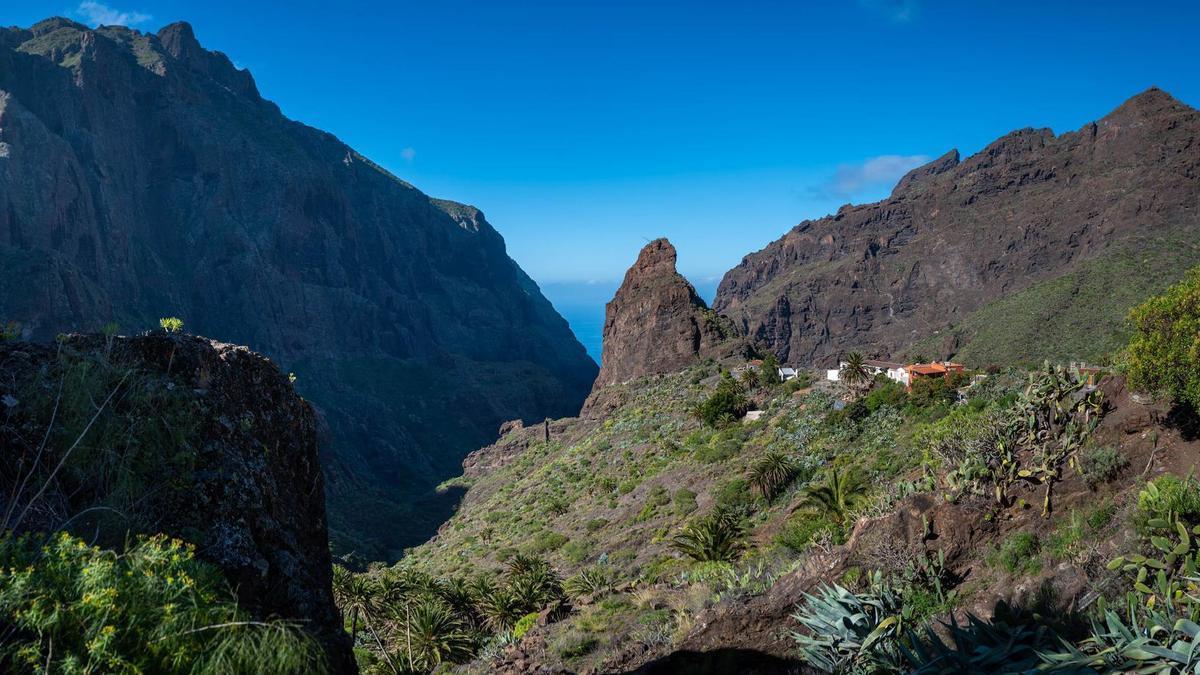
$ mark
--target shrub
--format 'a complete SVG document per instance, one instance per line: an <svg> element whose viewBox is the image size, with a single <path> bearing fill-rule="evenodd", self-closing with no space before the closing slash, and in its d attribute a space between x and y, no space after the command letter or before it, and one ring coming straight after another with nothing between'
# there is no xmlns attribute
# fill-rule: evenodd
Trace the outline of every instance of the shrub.
<svg viewBox="0 0 1200 675"><path fill-rule="evenodd" d="M894 408L902 408L907 400L907 394L903 385L885 377L879 377L869 393L863 398L863 402L868 412L873 413L884 406L890 406Z"/></svg>
<svg viewBox="0 0 1200 675"><path fill-rule="evenodd" d="M718 488L714 495L714 501L717 508L727 510L742 509L752 505L753 501L748 481L742 478L735 478L727 481Z"/></svg>
<svg viewBox="0 0 1200 675"><path fill-rule="evenodd" d="M526 633L536 625L539 616L539 612L531 612L523 617L514 624L512 631L513 639L518 640L524 637Z"/></svg>
<svg viewBox="0 0 1200 675"><path fill-rule="evenodd" d="M176 317L166 317L160 319L159 324L164 331L171 333L178 333L182 331L184 325L182 320Z"/></svg>
<svg viewBox="0 0 1200 675"><path fill-rule="evenodd" d="M798 391L808 388L811 384L811 374L807 372L801 372L794 378L786 382L783 388L785 393L791 395Z"/></svg>
<svg viewBox="0 0 1200 675"><path fill-rule="evenodd" d="M675 515L681 517L689 515L697 509L696 492L686 488L679 488L675 493L673 497L673 506Z"/></svg>
<svg viewBox="0 0 1200 675"><path fill-rule="evenodd" d="M610 522L605 518L594 518L586 521L585 527L588 532L595 532L605 527Z"/></svg>
<svg viewBox="0 0 1200 675"><path fill-rule="evenodd" d="M556 532L548 531L543 531L535 536L529 547L531 552L535 554L539 554L557 550L563 546L568 541L567 537Z"/></svg>
<svg viewBox="0 0 1200 675"><path fill-rule="evenodd" d="M987 562L992 566L1001 568L1011 574L1034 574L1041 569L1040 553L1040 542L1035 534L1028 532L1018 532L1007 538L992 554L987 557Z"/></svg>
<svg viewBox="0 0 1200 675"><path fill-rule="evenodd" d="M1135 331L1128 348L1128 373L1131 386L1140 388L1165 391L1178 401L1190 406L1193 410L1200 409L1200 266L1189 271L1184 281L1171 287L1161 295L1151 298L1131 311L1130 319Z"/></svg>
<svg viewBox="0 0 1200 675"><path fill-rule="evenodd" d="M1088 487L1093 489L1099 485L1114 480L1129 464L1129 459L1113 446L1101 446L1086 449L1080 458L1080 470Z"/></svg>
<svg viewBox="0 0 1200 675"><path fill-rule="evenodd" d="M838 544L844 543L845 537L844 529L836 523L826 518L809 514L798 514L788 520L776 538L778 543L798 553L806 551L814 540L823 537L828 537L829 543Z"/></svg>
<svg viewBox="0 0 1200 675"><path fill-rule="evenodd" d="M726 372L712 394L695 409L695 414L705 425L716 428L728 426L740 420L750 410L750 402L746 397L743 387Z"/></svg>
<svg viewBox="0 0 1200 675"><path fill-rule="evenodd" d="M703 463L713 463L727 460L737 455L741 450L747 437L747 433L745 429L738 427L723 430L723 431L710 437L707 443L697 448L694 455L697 460Z"/></svg>
<svg viewBox="0 0 1200 675"><path fill-rule="evenodd" d="M563 659L572 659L584 656L592 652L599 644L598 639L591 635L575 629L568 629L554 641L554 649Z"/></svg>
<svg viewBox="0 0 1200 675"><path fill-rule="evenodd" d="M192 545L162 536L142 537L122 554L92 546L65 532L46 540L35 535L0 537L0 625L7 627L0 645L0 670L7 672L61 671L68 672L177 672L292 673L324 670L323 655L316 643L294 627L280 622L254 622L240 609L217 568L195 559Z"/></svg>
<svg viewBox="0 0 1200 675"><path fill-rule="evenodd" d="M567 579L563 588L570 597L578 598L589 595L596 596L611 589L616 579L615 571L605 563L584 569L577 574Z"/></svg>
<svg viewBox="0 0 1200 675"><path fill-rule="evenodd" d="M1134 522L1137 531L1144 536L1148 531L1148 523L1153 520L1172 522L1178 519L1189 524L1200 524L1200 483L1190 476L1183 478L1168 474L1148 483L1143 490L1139 492Z"/></svg>

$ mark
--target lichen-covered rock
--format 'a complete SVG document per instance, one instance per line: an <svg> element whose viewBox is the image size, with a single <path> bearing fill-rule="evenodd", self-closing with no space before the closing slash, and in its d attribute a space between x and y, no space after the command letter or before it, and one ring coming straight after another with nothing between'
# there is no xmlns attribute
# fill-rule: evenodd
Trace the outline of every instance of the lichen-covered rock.
<svg viewBox="0 0 1200 675"><path fill-rule="evenodd" d="M0 446L4 450L0 475L0 510L8 512L12 494L18 494L13 512L29 512L17 525L19 530L75 529L82 536L121 541L127 528L144 533L163 532L195 543L199 557L220 566L244 606L260 617L277 617L297 622L322 640L335 671L355 671L349 643L333 602L323 474L319 463L313 410L271 361L245 348L191 336L159 333L136 337L64 336L56 344L0 343L0 398L9 402L0 413ZM28 474L32 485L47 485L44 494L13 489ZM52 475L45 470L74 447L62 470ZM84 427L77 422L95 415L95 422ZM38 453L43 438L48 440L44 456ZM98 518L119 510L121 518Z"/></svg>

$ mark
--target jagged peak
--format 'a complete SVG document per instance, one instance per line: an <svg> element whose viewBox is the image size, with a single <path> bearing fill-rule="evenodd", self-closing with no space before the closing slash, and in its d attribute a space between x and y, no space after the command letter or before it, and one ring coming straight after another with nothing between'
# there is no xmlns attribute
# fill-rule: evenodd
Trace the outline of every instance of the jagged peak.
<svg viewBox="0 0 1200 675"><path fill-rule="evenodd" d="M205 51L195 36L194 30L190 23L184 21L180 21L168 25L159 30L157 34L158 39L168 53L175 58L185 58L189 55Z"/></svg>
<svg viewBox="0 0 1200 675"><path fill-rule="evenodd" d="M676 272L677 251L667 238L658 238L648 243L642 248L634 265L629 271L631 273L635 272L662 271Z"/></svg>
<svg viewBox="0 0 1200 675"><path fill-rule="evenodd" d="M64 17L50 17L34 24L29 30L35 37L39 37L63 28L67 28L82 31L86 31L91 30L85 25Z"/></svg>
<svg viewBox="0 0 1200 675"><path fill-rule="evenodd" d="M1192 109L1164 90L1156 86L1152 86L1147 89L1131 97L1099 121L1101 124L1133 118L1141 118L1163 113L1173 112Z"/></svg>
<svg viewBox="0 0 1200 675"><path fill-rule="evenodd" d="M922 182L925 178L943 173L957 167L960 161L960 155L958 149L952 149L941 156L921 166L914 168L904 175L897 183L891 194L895 196L903 192L907 192Z"/></svg>

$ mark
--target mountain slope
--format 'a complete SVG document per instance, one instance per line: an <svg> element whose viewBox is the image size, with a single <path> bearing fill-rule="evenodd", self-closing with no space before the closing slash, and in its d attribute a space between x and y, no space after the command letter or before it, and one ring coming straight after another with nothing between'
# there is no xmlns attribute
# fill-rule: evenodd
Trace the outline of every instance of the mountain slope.
<svg viewBox="0 0 1200 675"><path fill-rule="evenodd" d="M1098 358L1112 344L1131 303L1163 288L1200 259L1200 113L1155 88L1132 98L1103 119L1057 137L1049 129L1018 129L962 162L956 150L904 176L888 199L874 204L843 207L837 214L800 224L761 251L748 256L723 278L713 306L785 360L803 362L830 361L840 352L855 348L879 355L895 354L921 339L926 354L1001 361L1039 356ZM1137 287L1137 293L1093 294L1091 307L1077 301L1071 282L1063 281L1048 294L1034 287L1070 275L1101 287ZM992 304L1002 297L1016 298L1003 305Z"/></svg>
<svg viewBox="0 0 1200 675"><path fill-rule="evenodd" d="M154 35L117 27L88 28L63 19L50 19L28 29L0 29L0 317L23 324L25 338L45 338L66 330L95 329L114 319L127 331L152 327L160 316L179 315L191 331L251 345L297 373L299 391L315 403L326 424L331 521L342 545L373 557L395 557L404 546L423 540L441 518L427 506L413 506L439 480L454 473L465 452L491 439L501 421L576 413L596 374L596 367L538 288L507 255L503 240L476 208L432 198L379 168L331 135L287 119L225 55L203 49L186 23L169 25Z"/></svg>

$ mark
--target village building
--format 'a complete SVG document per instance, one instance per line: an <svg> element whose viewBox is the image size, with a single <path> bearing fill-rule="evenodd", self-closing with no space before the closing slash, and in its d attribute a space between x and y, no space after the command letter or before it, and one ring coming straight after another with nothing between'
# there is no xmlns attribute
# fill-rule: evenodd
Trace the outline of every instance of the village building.
<svg viewBox="0 0 1200 675"><path fill-rule="evenodd" d="M899 363L874 359L862 362L870 378L883 374L893 381L905 383L905 366ZM827 380L836 382L841 380L841 372L847 365L847 361L840 361L837 369L827 369Z"/></svg>
<svg viewBox="0 0 1200 675"><path fill-rule="evenodd" d="M961 373L965 371L965 365L947 361L929 363L911 364L905 367L905 375L902 383L909 388L917 379L936 377L947 379L954 373Z"/></svg>
<svg viewBox="0 0 1200 675"><path fill-rule="evenodd" d="M780 367L777 371L780 379L783 383L794 379L799 375L796 369L791 367Z"/></svg>

